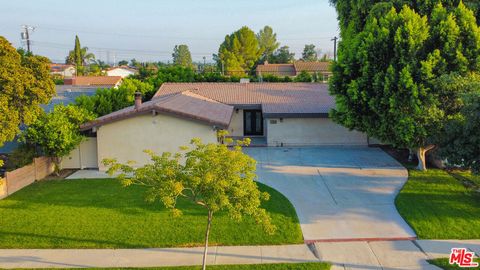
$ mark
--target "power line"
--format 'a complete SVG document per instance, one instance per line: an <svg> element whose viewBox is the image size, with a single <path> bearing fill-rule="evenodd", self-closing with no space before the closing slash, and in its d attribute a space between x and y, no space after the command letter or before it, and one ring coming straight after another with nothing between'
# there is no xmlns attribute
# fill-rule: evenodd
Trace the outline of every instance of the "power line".
<svg viewBox="0 0 480 270"><path fill-rule="evenodd" d="M153 38L178 39L201 40L223 40L224 36L217 38L196 37L188 36L168 36L154 35L136 34L124 33L105 31L106 32L99 31L81 30L69 28L64 28L44 26L39 26L38 28L55 31L70 32L92 34L105 36L103 35L118 36L132 37ZM294 40L326 40L331 38L331 36L315 37L310 36L300 37L293 37L289 38L288 36L285 38L280 38L278 39L287 41Z"/></svg>

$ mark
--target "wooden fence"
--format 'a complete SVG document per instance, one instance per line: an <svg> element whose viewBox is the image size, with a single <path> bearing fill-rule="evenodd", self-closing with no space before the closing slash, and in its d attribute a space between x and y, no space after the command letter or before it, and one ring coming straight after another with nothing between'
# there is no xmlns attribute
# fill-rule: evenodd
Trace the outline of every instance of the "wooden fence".
<svg viewBox="0 0 480 270"><path fill-rule="evenodd" d="M35 158L33 163L29 165L23 167L10 172L6 172L5 177L0 179L0 199L8 196L21 189L26 186L31 184L37 180L40 180L51 174L54 170L54 165L50 158L44 157L38 157L40 158Z"/></svg>

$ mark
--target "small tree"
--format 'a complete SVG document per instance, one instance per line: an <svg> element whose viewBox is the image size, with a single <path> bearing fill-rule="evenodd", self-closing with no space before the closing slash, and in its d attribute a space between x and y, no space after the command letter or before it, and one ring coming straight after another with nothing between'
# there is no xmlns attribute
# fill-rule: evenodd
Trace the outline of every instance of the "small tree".
<svg viewBox="0 0 480 270"><path fill-rule="evenodd" d="M187 45L183 44L180 45L175 45L172 55L174 64L177 65L184 67L193 67L191 54Z"/></svg>
<svg viewBox="0 0 480 270"><path fill-rule="evenodd" d="M80 133L79 128L80 124L93 119L93 115L89 112L76 106L70 105L66 106L62 105L56 105L51 113L45 113L26 129L22 135L22 140L31 144L34 144L38 146L44 154L52 158L55 165L55 173L58 175L62 158L67 155L78 146L84 137Z"/></svg>
<svg viewBox="0 0 480 270"><path fill-rule="evenodd" d="M269 61L272 63L276 63L283 64L291 63L295 61L295 53L291 53L289 49L289 46L282 46L274 52L274 54L270 57Z"/></svg>
<svg viewBox="0 0 480 270"><path fill-rule="evenodd" d="M302 60L308 62L313 62L318 60L318 56L316 51L315 49L315 45L313 44L306 44L302 53Z"/></svg>
<svg viewBox="0 0 480 270"><path fill-rule="evenodd" d="M104 160L104 164L109 167L108 173L112 174L117 171L122 171L119 177L125 186L135 184L148 187L147 200L152 201L159 200L177 216L181 214L181 210L176 208L178 198L184 198L205 208L207 212L207 223L205 235L205 243L203 259L203 269L205 269L207 256L209 234L214 214L219 211L225 211L234 219L240 221L244 215L252 216L269 233L276 231L266 211L260 207L261 201L269 199L269 194L260 192L255 182L256 176L255 171L256 161L242 152L241 145L249 144L249 141L240 141L231 150L224 144L204 144L198 139L191 139L192 148L184 147L181 153L174 154L166 152L159 156L150 151L145 151L150 155L152 163L136 169L129 165L118 164L115 159Z"/></svg>

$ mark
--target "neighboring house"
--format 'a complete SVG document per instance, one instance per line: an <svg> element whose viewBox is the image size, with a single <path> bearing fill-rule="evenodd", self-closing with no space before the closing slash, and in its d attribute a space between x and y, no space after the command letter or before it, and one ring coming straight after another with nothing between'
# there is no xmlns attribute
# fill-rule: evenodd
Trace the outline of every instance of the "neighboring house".
<svg viewBox="0 0 480 270"><path fill-rule="evenodd" d="M328 113L335 105L334 97L329 96L327 84L299 83L163 83L151 101L141 103L141 97L136 97L135 105L101 117L81 126L81 130L91 136L88 141L88 145L81 145L81 149L74 154L77 163L67 165L74 168L83 167L98 167L103 170L102 160L106 158L116 158L119 162L136 161L139 166L150 161L143 151L147 149L160 153L166 151L176 152L183 145L188 145L191 138L198 137L207 143L217 142L216 131L221 129L228 130L231 136L235 138L249 137L253 139L254 144L264 146L352 145L368 145L368 139L365 134L347 129L333 122L328 117ZM89 150L82 151L82 147Z"/></svg>
<svg viewBox="0 0 480 270"><path fill-rule="evenodd" d="M114 67L107 69L106 74L107 72L107 76L119 76L123 78L130 76L130 75L134 75L138 73L138 70L135 69L127 66L116 66L118 67Z"/></svg>
<svg viewBox="0 0 480 270"><path fill-rule="evenodd" d="M55 105L60 104L67 105L73 103L78 96L85 95L90 96L94 95L98 88L107 88L111 86L83 86L61 85L56 85L56 95L52 97L49 103L41 106L47 112L52 111ZM9 154L18 147L18 143L15 138L15 141L6 142L0 149L0 154ZM24 128L22 126L22 131Z"/></svg>
<svg viewBox="0 0 480 270"><path fill-rule="evenodd" d="M319 76L320 80L326 82L332 74L330 70L330 62L311 62L297 61L290 64L271 64L267 62L261 65L257 65L256 72L257 76L260 77L266 75L273 75L281 77L285 77L286 76L291 77L295 77L299 75L303 71L307 72L313 75Z"/></svg>
<svg viewBox="0 0 480 270"><path fill-rule="evenodd" d="M53 75L58 75L62 77L67 78L75 76L76 70L76 69L74 65L66 64L61 64L53 63L51 64L50 65L50 74Z"/></svg>
<svg viewBox="0 0 480 270"><path fill-rule="evenodd" d="M81 86L94 86L98 88L102 87L113 88L117 87L121 84L122 78L123 77L117 76L77 76L75 77L69 78L64 80L64 84L66 85Z"/></svg>
<svg viewBox="0 0 480 270"><path fill-rule="evenodd" d="M90 96L94 95L98 88L107 88L111 87L107 85L103 86L84 86L62 85L56 85L56 94L50 101L47 105L42 105L43 109L48 112L52 111L54 106L60 104L66 105L74 103L76 98L83 95Z"/></svg>

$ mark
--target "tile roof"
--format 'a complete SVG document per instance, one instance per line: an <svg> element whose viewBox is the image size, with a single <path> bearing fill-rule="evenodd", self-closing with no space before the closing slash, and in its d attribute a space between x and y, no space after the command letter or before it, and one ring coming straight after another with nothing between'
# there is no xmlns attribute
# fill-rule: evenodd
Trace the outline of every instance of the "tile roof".
<svg viewBox="0 0 480 270"><path fill-rule="evenodd" d="M294 64L297 74L303 71L312 72L330 72L330 62L312 62L296 61Z"/></svg>
<svg viewBox="0 0 480 270"><path fill-rule="evenodd" d="M50 71L53 72L61 72L67 69L67 68L76 67L73 65L67 64L63 64L51 63L50 66Z"/></svg>
<svg viewBox="0 0 480 270"><path fill-rule="evenodd" d="M184 118L194 120L224 128L228 127L233 113L233 107L207 98L188 91L183 91L167 96L157 98L141 104L140 108L137 109L133 106L128 107L123 109L98 118L95 120L81 125L81 130L87 130L91 128L138 115L152 112L153 111L160 113L170 114Z"/></svg>
<svg viewBox="0 0 480 270"><path fill-rule="evenodd" d="M261 105L265 117L290 117L302 115L301 117L325 115L336 105L333 97L329 95L327 84L313 83L164 83L154 96L153 100L160 98L164 98L185 91L189 91L196 94L225 104L234 105Z"/></svg>
<svg viewBox="0 0 480 270"><path fill-rule="evenodd" d="M138 72L138 70L136 68L128 66L123 65L121 66L116 66L108 68L107 71L109 71L117 69L122 69L127 70L133 72Z"/></svg>
<svg viewBox="0 0 480 270"><path fill-rule="evenodd" d="M264 74L269 74L277 76L294 76L296 75L295 70L295 68L293 64L270 64L266 63L262 65L258 65L256 70L257 74L261 74L266 75Z"/></svg>
<svg viewBox="0 0 480 270"><path fill-rule="evenodd" d="M70 79L65 79L65 84L69 84L74 85L83 86L96 85L94 86L103 85L107 85L114 86L118 84L122 79L122 77L120 76L77 76Z"/></svg>

